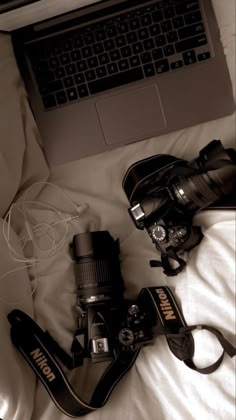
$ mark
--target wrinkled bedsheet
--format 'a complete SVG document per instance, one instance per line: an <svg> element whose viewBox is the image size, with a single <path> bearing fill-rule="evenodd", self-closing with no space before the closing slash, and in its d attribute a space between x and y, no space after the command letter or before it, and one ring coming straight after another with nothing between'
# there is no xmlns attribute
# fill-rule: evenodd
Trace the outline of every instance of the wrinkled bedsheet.
<svg viewBox="0 0 236 420"><path fill-rule="evenodd" d="M0 35L0 186L0 214L2 218L13 201L20 203L28 187L37 181L47 181L60 187L70 199L48 184L39 184L28 192L28 199L34 201L27 209L28 217L35 223L55 223L56 213L38 202L54 207L68 218L73 217L67 223L68 230L61 246L53 257L37 264L37 284L33 268L17 270L22 264L11 259L2 233L3 219L0 219L0 416L5 420L64 420L68 418L58 410L21 356L12 346L9 335L9 325L5 315L17 306L33 317L43 329L47 329L65 350L69 352L76 324L76 314L74 308L76 297L76 287L72 261L69 256L69 245L74 234L90 230L109 230L113 237L120 239L120 257L126 297L135 298L142 287L167 285L174 291L188 324L204 323L220 328L228 340L233 342L235 331L235 211L203 211L195 216L194 222L202 226L204 237L200 245L190 252L186 269L175 278L167 278L160 268L149 268L149 259L157 259L157 254L146 232L136 230L127 213L128 203L122 188L122 180L127 169L133 162L158 153L168 153L187 159L196 157L200 149L214 138L221 139L226 147L235 147L235 114L224 118L157 138L150 139L89 158L68 163L49 169L44 158L38 133L28 105L24 88L14 61L8 36ZM133 368L117 386L105 407L87 416L88 420L119 420L124 417L130 420L235 420L235 361L226 356L220 368L211 375L201 375L189 369L170 352L164 337L158 337L153 344L142 350ZM235 0L213 0L233 85L235 92ZM211 363L219 357L221 349L217 341L209 332L194 332L196 348L195 362L201 367ZM86 365L67 375L79 393L86 395L94 385L99 368ZM17 210L12 215L11 242L21 256L24 252L19 237L25 233L25 222ZM74 218L78 213L70 200L77 205L86 204L80 218ZM58 225L57 233L59 238L64 236L64 223ZM10 99L6 105L7 94Z"/></svg>

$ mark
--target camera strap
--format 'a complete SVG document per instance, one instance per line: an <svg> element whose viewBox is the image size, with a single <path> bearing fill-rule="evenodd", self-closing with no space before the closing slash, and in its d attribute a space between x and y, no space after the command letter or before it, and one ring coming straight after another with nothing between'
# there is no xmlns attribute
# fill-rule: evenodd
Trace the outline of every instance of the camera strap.
<svg viewBox="0 0 236 420"><path fill-rule="evenodd" d="M120 350L116 358L108 367L99 381L89 403L84 402L76 393L66 377L57 359L61 360L68 367L72 368L72 358L61 349L52 343L55 343L48 333L43 331L29 316L20 310L16 309L8 314L8 319L11 325L11 338L13 343L23 356L44 386L54 402L61 411L68 416L76 418L87 414L105 405L113 390L117 384L133 365L141 348L126 351ZM216 370L222 362L225 351L231 357L236 356L236 350L223 336L217 329L204 325L196 325L188 327L173 295L168 286L143 288L136 302L140 308L148 317L155 336L165 335L170 349L173 354L190 368L204 374L210 373ZM197 368L192 360L194 353L194 342L191 332L195 329L206 329L216 335L223 348L223 352L220 358L213 364L206 368Z"/></svg>
<svg viewBox="0 0 236 420"><path fill-rule="evenodd" d="M219 367L223 360L225 353L232 357L236 356L236 350L229 341L227 341L220 331L216 328L205 325L197 325L187 326L186 322L172 292L169 287L163 286L159 287L143 288L138 298L141 299L141 306L145 308L149 307L152 319L156 314L155 325L155 336L165 335L169 347L171 351L175 356L186 364L190 368L202 374L209 374L215 371ZM222 353L218 360L210 366L203 368L198 368L193 361L194 353L194 340L191 332L196 329L197 330L207 330L216 336L223 349ZM151 310L150 303L152 303L152 313Z"/></svg>

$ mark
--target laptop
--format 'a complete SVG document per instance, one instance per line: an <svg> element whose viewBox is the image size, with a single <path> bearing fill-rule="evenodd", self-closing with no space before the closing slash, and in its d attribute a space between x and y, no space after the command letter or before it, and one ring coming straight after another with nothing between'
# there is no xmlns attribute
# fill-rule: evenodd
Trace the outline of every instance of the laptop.
<svg viewBox="0 0 236 420"><path fill-rule="evenodd" d="M218 27L211 0L108 0L95 2L90 0L90 3L70 12L22 27L12 32L12 38L16 57L26 85L33 113L40 131L47 159L52 166L114 149L123 145L152 137L158 137L168 133L231 114L235 108L232 87Z"/></svg>

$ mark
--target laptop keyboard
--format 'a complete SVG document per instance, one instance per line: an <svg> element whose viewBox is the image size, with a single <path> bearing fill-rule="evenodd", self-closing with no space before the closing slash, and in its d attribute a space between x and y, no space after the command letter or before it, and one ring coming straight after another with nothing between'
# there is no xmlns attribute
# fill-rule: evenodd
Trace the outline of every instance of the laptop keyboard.
<svg viewBox="0 0 236 420"><path fill-rule="evenodd" d="M181 0L183 1L165 0L149 4L101 21L63 34L34 44L29 54L35 76L45 109L57 107L71 102L85 99L90 96L133 82L174 71L180 71L185 67L210 59L211 55L199 5L199 1Z"/></svg>

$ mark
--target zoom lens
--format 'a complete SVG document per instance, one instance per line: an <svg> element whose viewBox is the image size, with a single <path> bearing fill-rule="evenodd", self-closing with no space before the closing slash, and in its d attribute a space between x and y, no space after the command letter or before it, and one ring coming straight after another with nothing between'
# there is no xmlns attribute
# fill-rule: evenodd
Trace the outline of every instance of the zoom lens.
<svg viewBox="0 0 236 420"><path fill-rule="evenodd" d="M122 297L123 287L123 283L120 271L119 254L119 249L118 244L107 231L99 231L80 234L74 236L72 246L73 258L76 262L75 267L75 272L78 290L78 296L81 304L86 305L100 302L115 301Z"/></svg>

